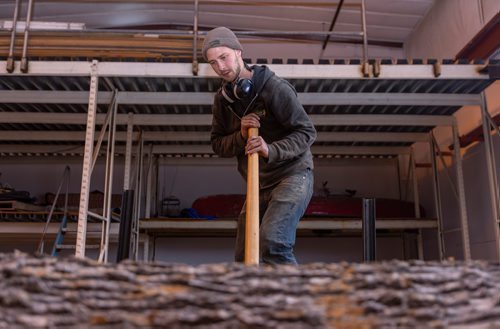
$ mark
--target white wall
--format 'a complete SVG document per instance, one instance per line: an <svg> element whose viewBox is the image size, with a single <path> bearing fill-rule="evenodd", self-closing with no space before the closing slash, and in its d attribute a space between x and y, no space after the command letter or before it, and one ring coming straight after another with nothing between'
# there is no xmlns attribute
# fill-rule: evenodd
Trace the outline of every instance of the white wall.
<svg viewBox="0 0 500 329"><path fill-rule="evenodd" d="M480 30L500 9L500 2L492 0L436 0L434 5L419 26L411 35L405 44L405 53L408 58L439 58L437 59L449 58L453 59L457 54Z"/></svg>
<svg viewBox="0 0 500 329"><path fill-rule="evenodd" d="M155 260L170 262L187 263L192 265L206 263L232 262L235 237L220 237L216 238L200 237L165 237L156 239L156 247ZM361 262L363 258L362 237L343 236L298 236L296 243L295 252L297 260L300 264L319 262L338 262L342 261ZM385 236L377 238L377 260L383 260L417 258L414 236L407 236L404 241L402 236Z"/></svg>
<svg viewBox="0 0 500 329"><path fill-rule="evenodd" d="M495 225L492 213L492 204L488 187L489 178L487 173L484 143L477 143L465 150L463 157L463 168L466 202L471 249L471 258L476 259L497 260L499 251L495 238ZM441 190L441 198L442 206L445 256L463 260L462 233L460 229L459 205L452 185L447 177L446 171L439 162L439 182ZM425 168L420 174L419 186L421 191L421 202L432 217L436 216L434 205L434 198L431 171ZM435 232L428 232L424 236L425 255L429 258L438 258ZM500 164L500 138L497 134L493 139L495 150L495 162ZM454 183L456 173L454 165L450 160L446 160L448 171ZM500 177L500 167L496 167L497 177Z"/></svg>
<svg viewBox="0 0 500 329"><path fill-rule="evenodd" d="M155 251L150 250L149 260L194 265L210 263L226 263L233 262L234 237L164 237L157 239ZM319 262L338 262L342 261L361 262L363 257L362 242L361 237L321 236L298 236L295 250L296 258L300 264ZM415 236L400 236L399 235L377 237L377 260L386 260L412 258L416 258ZM35 253L38 241L31 239L24 239L16 242L10 240L4 241L0 239L0 252L12 252L16 250L28 253ZM108 261L112 263L116 261L117 243L110 243ZM97 259L98 252L94 250L87 250L86 257ZM59 256L71 256L75 252L70 250L62 250ZM52 245L50 240L46 239L45 252L50 252ZM142 247L139 252L140 260L143 256Z"/></svg>
<svg viewBox="0 0 500 329"><path fill-rule="evenodd" d="M464 172L467 197L467 202L471 243L471 254L474 259L481 259L498 260L500 251L495 241L495 233L492 227L494 227L492 212L492 205L487 184L489 179L487 175L485 152L484 143L479 143L467 149L464 158ZM500 164L500 136L497 135L493 137L493 142L496 150L495 157L495 161L497 165L496 172L497 177L500 177L500 167L497 166Z"/></svg>
<svg viewBox="0 0 500 329"><path fill-rule="evenodd" d="M264 43L256 41L247 41L242 38L241 40L243 48L243 57L252 59L253 64L259 58L267 58L270 64L273 58L284 59L285 62L288 59L298 59L300 64L303 59L312 59L317 63L318 59L359 59L363 57L362 48L360 45L353 45L338 43L329 43L325 50L322 52L322 46L316 42L306 46L296 43L282 43L277 47L270 47L269 43ZM377 59L394 58L403 58L404 54L402 49L376 46L368 46L368 57Z"/></svg>
<svg viewBox="0 0 500 329"><path fill-rule="evenodd" d="M70 167L70 193L80 193L82 165L83 161L81 157L11 157L5 156L0 159L0 184L7 184L18 191L28 191L32 197L36 197L38 203L43 202L46 193L56 193L62 179L66 165ZM102 158L96 163L96 168L91 180L90 191L104 191L105 172ZM115 165L113 179L113 187L114 193L121 193L123 186L123 158L117 158ZM65 191L65 184L61 192Z"/></svg>
<svg viewBox="0 0 500 329"><path fill-rule="evenodd" d="M182 208L190 207L196 198L208 195L219 194L245 194L246 186L244 181L237 171L235 158L225 162L220 159L210 159L206 162L186 161L176 158L165 160L159 169L160 199L172 195L180 199ZM345 194L346 189L357 190L356 196L365 197L376 197L399 198L397 169L395 159L315 159L315 190L321 188L323 182L328 181L327 186L332 194Z"/></svg>
<svg viewBox="0 0 500 329"><path fill-rule="evenodd" d="M203 196L217 194L245 193L245 182L237 171L235 159L203 159L163 158L158 169L159 194L160 198L173 195L181 199L181 207L189 207L196 198ZM315 185L318 189L324 181L328 181L328 186L333 194L344 194L346 189L353 189L358 191L357 196L399 198L397 172L395 159L325 159L315 159ZM56 192L66 165L71 167L71 183L70 192L75 193L80 192L82 161L80 157L57 158L47 157L32 157L28 158L4 157L0 161L0 171L2 175L0 182L7 183L17 190L27 190L34 196L43 197L46 192ZM121 193L123 186L123 157L115 159L115 165L113 185L113 193ZM104 169L102 161L98 161L91 183L91 190L104 190ZM373 184L365 184L368 180Z"/></svg>
<svg viewBox="0 0 500 329"><path fill-rule="evenodd" d="M236 159L187 159L193 161L187 161L181 158L165 158L160 162L159 171L159 200L171 196L177 197L181 202L180 208L189 208L196 199L203 196L218 194L241 194L246 193L246 186L244 181L238 173L236 166Z"/></svg>
<svg viewBox="0 0 500 329"><path fill-rule="evenodd" d="M475 1L465 0L439 0L405 44L405 53L408 58L453 58L500 9L500 1L482 0ZM479 143L467 149L462 149L467 211L468 211L472 258L498 260L500 256L500 251L492 240L492 234L495 229L491 216L488 185L489 181L486 175L486 166L483 143ZM457 202L448 180L444 169L440 167L440 180L442 188L441 196L443 204L444 230L452 230L460 226L460 221ZM459 135L464 135L481 125L481 114L479 106L467 106L454 113L458 123ZM461 232L455 231L445 234L445 241L446 256L458 258L463 258L463 253ZM494 116L500 112L500 83L497 81L485 91L489 113ZM420 174L420 185L423 196L422 203L426 209L433 209L434 200L431 193L432 189L430 171ZM448 150L448 146L453 143L449 127L435 129L436 138L442 150ZM417 149L419 153L417 159L425 162L429 161L427 145L418 145ZM497 159L500 153L500 143L496 142L494 146ZM447 164L454 179L454 170L451 162ZM433 248L427 252L432 253Z"/></svg>
<svg viewBox="0 0 500 329"><path fill-rule="evenodd" d="M164 158L160 163L158 171L159 199L173 195L181 201L181 208L191 207L196 198L208 195L219 194L245 194L246 186L244 181L237 171L235 159L212 159L192 158L187 160L180 158ZM357 190L356 196L363 197L376 197L399 198L398 174L395 159L328 159L315 159L315 188L319 189L324 181L328 181L327 186L332 194L345 194L346 189ZM71 167L71 178L70 193L80 193L82 162L80 157L57 158L47 157L31 157L27 158L9 157L3 157L0 161L1 182L9 185L15 189L28 191L42 203L46 192L56 193L66 164ZM113 193L122 194L124 157L120 157L115 160L115 166L113 182ZM95 190L104 191L104 166L102 161L98 161L91 182L91 191Z"/></svg>
<svg viewBox="0 0 500 329"><path fill-rule="evenodd" d="M480 29L481 25L479 21L479 10L477 1L465 0L440 0L435 2L434 6L411 36L409 40L405 43L405 50L408 58L453 58Z"/></svg>

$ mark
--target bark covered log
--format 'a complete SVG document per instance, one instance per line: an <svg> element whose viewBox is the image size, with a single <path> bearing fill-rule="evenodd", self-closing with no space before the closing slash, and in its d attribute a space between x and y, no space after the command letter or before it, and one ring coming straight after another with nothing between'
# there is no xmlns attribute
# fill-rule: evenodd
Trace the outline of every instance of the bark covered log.
<svg viewBox="0 0 500 329"><path fill-rule="evenodd" d="M467 328L500 328L500 264L477 261L469 263L449 262L392 261L366 264L340 263L329 264L319 263L297 266L246 266L239 264L210 264L195 266L179 264L130 262L103 265L87 259L36 257L17 252L10 254L0 254L0 328L69 327L129 328L142 327L191 328L404 328L413 327L438 328L448 327Z"/></svg>

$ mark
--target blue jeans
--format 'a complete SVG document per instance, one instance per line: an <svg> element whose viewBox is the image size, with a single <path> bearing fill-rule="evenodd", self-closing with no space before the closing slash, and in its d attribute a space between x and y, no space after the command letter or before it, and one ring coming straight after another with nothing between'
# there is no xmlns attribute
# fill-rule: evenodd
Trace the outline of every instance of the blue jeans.
<svg viewBox="0 0 500 329"><path fill-rule="evenodd" d="M306 171L283 179L278 185L265 189L261 189L259 195L260 209L260 262L270 264L289 264L296 265L297 263L293 250L296 238L296 228L308 205L312 196L314 179L312 170L307 169ZM246 203L239 214L235 252L235 261L240 262L244 261L245 232L246 212Z"/></svg>

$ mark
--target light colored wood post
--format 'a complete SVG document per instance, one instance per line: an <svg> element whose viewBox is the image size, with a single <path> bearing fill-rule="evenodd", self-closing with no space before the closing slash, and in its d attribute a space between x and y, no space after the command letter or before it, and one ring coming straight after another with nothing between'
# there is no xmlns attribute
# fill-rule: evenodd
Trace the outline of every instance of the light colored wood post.
<svg viewBox="0 0 500 329"><path fill-rule="evenodd" d="M246 205L245 248L245 257L244 261L246 265L254 265L259 264L259 160L257 152L248 156L247 192ZM248 133L248 137L258 136L258 128L249 128Z"/></svg>

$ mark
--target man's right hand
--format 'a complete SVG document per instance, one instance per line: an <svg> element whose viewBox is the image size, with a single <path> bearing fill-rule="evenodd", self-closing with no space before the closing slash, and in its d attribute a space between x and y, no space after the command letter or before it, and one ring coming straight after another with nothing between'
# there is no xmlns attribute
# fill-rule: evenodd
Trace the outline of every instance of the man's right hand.
<svg viewBox="0 0 500 329"><path fill-rule="evenodd" d="M248 138L248 129L251 128L260 128L260 119L258 115L254 113L250 113L250 114L244 116L241 120L241 129L240 133L246 141Z"/></svg>

